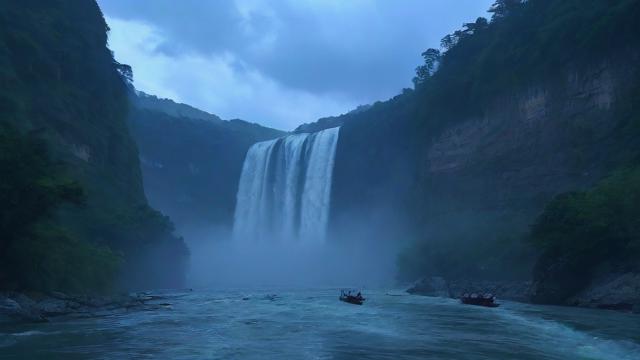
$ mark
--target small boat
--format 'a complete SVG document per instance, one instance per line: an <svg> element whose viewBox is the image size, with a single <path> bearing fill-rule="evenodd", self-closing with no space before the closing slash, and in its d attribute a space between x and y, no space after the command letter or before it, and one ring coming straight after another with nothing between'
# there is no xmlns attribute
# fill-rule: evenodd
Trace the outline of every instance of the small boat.
<svg viewBox="0 0 640 360"><path fill-rule="evenodd" d="M495 308L501 305L495 302L495 297L491 294L480 294L472 293L470 294L466 293L461 296L460 300L463 304L481 306Z"/></svg>
<svg viewBox="0 0 640 360"><path fill-rule="evenodd" d="M353 295L353 292L349 290L341 290L341 294L339 298L340 301L346 302L352 304L358 305L362 305L366 299L362 296L360 292L359 293L358 291L356 295Z"/></svg>

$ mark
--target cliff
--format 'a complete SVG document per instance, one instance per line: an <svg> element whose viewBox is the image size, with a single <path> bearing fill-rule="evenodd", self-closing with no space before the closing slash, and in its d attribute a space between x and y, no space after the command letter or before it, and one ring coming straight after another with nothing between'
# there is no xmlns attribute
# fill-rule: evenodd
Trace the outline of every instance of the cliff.
<svg viewBox="0 0 640 360"><path fill-rule="evenodd" d="M627 0L613 7L605 1L595 1L588 10L574 1L531 1L513 2L509 11L495 15L491 22L480 19L443 40L443 53L432 51L440 67L423 78L416 80L416 87L364 111L319 122L315 127L343 125L338 145L332 202L332 229L338 233L345 232L351 218L362 219L364 231L356 233L374 241L399 242L407 246L398 259L400 280L413 280L426 276L439 276L456 281L463 279L507 281L534 280L534 293L542 300L546 284L551 289L563 284L550 284L546 266L560 260L531 241L530 228L556 196L568 192L589 190L618 169L637 164L640 148L637 138L639 81L638 56L640 47L632 29L638 28L634 18L640 11L640 4ZM612 274L597 274L589 271L582 288ZM570 294L542 302L568 303ZM610 245L601 243L592 250L605 252ZM596 261L584 264L588 268L600 267L600 261ZM620 264L622 259L608 258L609 263Z"/></svg>
<svg viewBox="0 0 640 360"><path fill-rule="evenodd" d="M614 59L594 65L583 71L566 72L563 77L544 83L536 84L523 91L497 99L488 107L484 117L466 119L446 129L434 139L426 151L422 178L431 179L428 192L444 194L447 199L462 199L474 209L483 210L509 208L526 210L533 206L537 212L556 193L584 188L592 185L622 163L630 160L627 156L637 150L637 144L625 142L617 131L625 119L618 116L614 108L618 97L623 98L630 93L637 75L636 57L624 57L623 61ZM438 212L442 214L442 207L438 205Z"/></svg>
<svg viewBox="0 0 640 360"><path fill-rule="evenodd" d="M128 109L126 85L132 69L116 62L107 46L107 26L95 1L35 1L6 2L0 10L0 80L3 85L0 91L0 110L2 114L3 176L3 199L2 218L3 234L10 234L3 241L2 286L16 289L87 291L104 290L113 286L129 287L180 286L183 277L187 251L182 240L172 235L172 225L168 219L148 206L144 193L136 146L127 129L126 116ZM70 203L69 188L79 195L73 197L74 206ZM12 213L23 213L24 217L12 220Z"/></svg>

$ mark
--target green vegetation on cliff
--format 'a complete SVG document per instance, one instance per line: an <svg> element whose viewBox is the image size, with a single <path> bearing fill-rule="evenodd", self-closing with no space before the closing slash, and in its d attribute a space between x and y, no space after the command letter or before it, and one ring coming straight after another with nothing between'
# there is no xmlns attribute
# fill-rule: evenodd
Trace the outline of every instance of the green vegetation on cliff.
<svg viewBox="0 0 640 360"><path fill-rule="evenodd" d="M98 289L105 289L109 287L120 259L108 249L77 240L56 223L54 216L55 211L65 203L80 206L85 202L85 195L81 186L66 176L60 166L53 162L49 156L47 146L36 134L21 134L4 124L0 134L0 167L3 175L0 181L0 227L2 234L0 245L0 282L6 288L33 289L49 290L64 289L80 291L89 286Z"/></svg>
<svg viewBox="0 0 640 360"><path fill-rule="evenodd" d="M170 221L147 205L143 190L136 146L129 134L126 122L128 108L127 81L131 76L130 67L116 63L107 46L107 26L95 1L75 0L28 0L3 2L0 11L0 97L2 163L0 184L3 200L1 211L3 240L1 288L79 291L107 290L120 278L116 285L142 287L179 285L187 252L183 242L173 235ZM159 257L163 261L152 261L152 257Z"/></svg>
<svg viewBox="0 0 640 360"><path fill-rule="evenodd" d="M534 300L546 303L559 303L574 295L588 285L594 273L605 265L609 270L621 273L640 270L640 167L633 167L616 172L588 191L566 193L559 195L549 203L533 225L531 233L531 241L542 253L536 265L534 279L538 285Z"/></svg>

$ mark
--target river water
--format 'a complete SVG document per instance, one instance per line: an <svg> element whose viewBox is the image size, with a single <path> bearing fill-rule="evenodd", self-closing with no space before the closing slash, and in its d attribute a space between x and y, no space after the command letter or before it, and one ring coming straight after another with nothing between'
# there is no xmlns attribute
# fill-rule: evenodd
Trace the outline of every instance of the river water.
<svg viewBox="0 0 640 360"><path fill-rule="evenodd" d="M362 307L338 302L338 290L334 289L309 290L268 290L199 291L169 294L167 299L160 301L172 304L161 309L112 314L99 318L62 320L44 324L12 326L0 325L0 359L337 359L640 359L640 316L601 310L538 306L506 302L499 308L493 309L462 305L454 300L407 295L399 291L366 291L367 301Z"/></svg>

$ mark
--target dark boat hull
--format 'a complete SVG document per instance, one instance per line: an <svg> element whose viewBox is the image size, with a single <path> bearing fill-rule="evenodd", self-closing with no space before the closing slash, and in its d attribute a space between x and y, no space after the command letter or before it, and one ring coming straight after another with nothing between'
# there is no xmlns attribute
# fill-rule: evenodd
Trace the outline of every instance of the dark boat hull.
<svg viewBox="0 0 640 360"><path fill-rule="evenodd" d="M346 297L343 296L339 297L339 300L344 302L356 305L363 305L365 299L360 299L353 297Z"/></svg>
<svg viewBox="0 0 640 360"><path fill-rule="evenodd" d="M493 308L498 307L501 305L491 301L489 301L485 299L462 298L461 301L463 304L470 305L480 306Z"/></svg>

